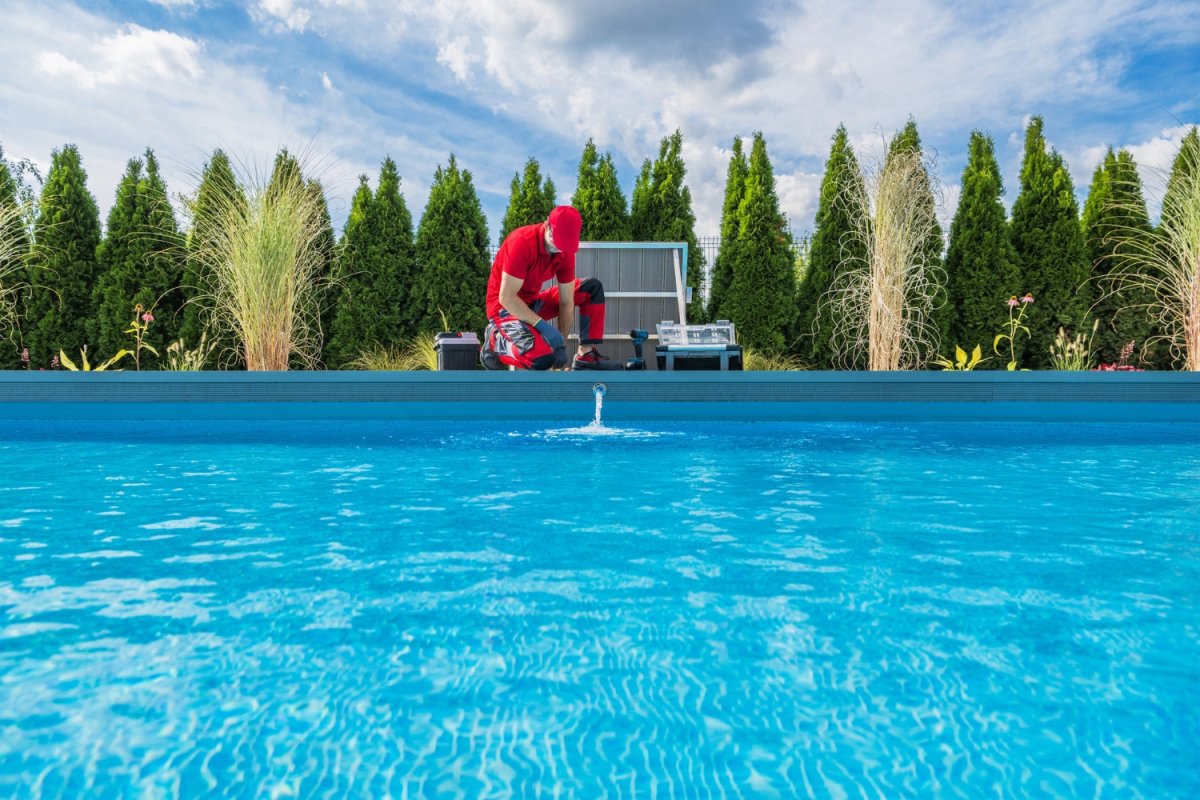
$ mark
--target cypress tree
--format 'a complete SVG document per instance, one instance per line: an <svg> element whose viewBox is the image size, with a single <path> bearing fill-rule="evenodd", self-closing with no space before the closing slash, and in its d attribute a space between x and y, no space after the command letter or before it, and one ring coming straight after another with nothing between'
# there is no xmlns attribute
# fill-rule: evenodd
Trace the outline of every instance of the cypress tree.
<svg viewBox="0 0 1200 800"><path fill-rule="evenodd" d="M682 133L678 130L662 140L658 157L651 166L649 161L645 162L634 191L633 232L635 240L653 242L685 242L688 246L686 270L686 286L692 290L692 301L688 307L689 321L698 322L704 319L704 308L699 288L704 262L694 231L695 221L690 190L685 184L686 168L682 159Z"/></svg>
<svg viewBox="0 0 1200 800"><path fill-rule="evenodd" d="M852 234L859 226L856 220L857 207L847 199L863 195L865 181L844 126L839 126L834 135L821 186L815 231L812 238L806 274L797 296L799 341L801 358L812 367L820 369L834 369L835 352L833 338L836 308L827 302L826 296L845 263L864 263L867 257L860 238ZM856 366L865 366L867 357L864 353Z"/></svg>
<svg viewBox="0 0 1200 800"><path fill-rule="evenodd" d="M1048 368L1050 364L1049 350L1061 325L1069 336L1083 331L1085 317L1090 306L1089 265L1072 182L1063 159L1057 152L1047 150L1041 117L1034 117L1026 130L1025 153L1021 173L1021 191L1014 203L1011 230L1024 289L1033 295L1036 304L1026 313L1025 321L1031 331L1025 364L1032 368Z"/></svg>
<svg viewBox="0 0 1200 800"><path fill-rule="evenodd" d="M41 194L39 212L34 231L34 247L29 262L30 297L25 332L33 368L47 366L60 349L75 359L84 345L95 342L95 308L92 302L92 288L97 280L96 251L100 241L99 208L86 186L86 176L77 147L68 145L52 154L51 167Z"/></svg>
<svg viewBox="0 0 1200 800"><path fill-rule="evenodd" d="M1090 306L1090 289L1086 284L1090 269L1072 183L1062 156L1046 148L1042 119L1035 115L1025 133L1025 160L1021 165L1021 191L1013 205L1013 242L1022 283L1036 303L1024 317L1031 333L1026 349L1028 367L1043 369L1050 366L1050 344L1054 342L1060 325L1070 335L1084 330L1084 319Z"/></svg>
<svg viewBox="0 0 1200 800"><path fill-rule="evenodd" d="M416 246L422 313L416 324L421 331L440 330L443 312L451 329L482 332L485 322L484 308L489 266L489 254L487 225L469 171L460 169L452 154L447 168L438 167L431 186L429 198L417 231Z"/></svg>
<svg viewBox="0 0 1200 800"><path fill-rule="evenodd" d="M634 241L641 242L652 241L654 225L652 193L652 184L653 162L649 159L645 159L635 183L631 199L631 230Z"/></svg>
<svg viewBox="0 0 1200 800"><path fill-rule="evenodd" d="M1092 352L1101 364L1118 362L1122 348L1131 340L1140 348L1142 357L1149 357L1145 344L1152 334L1153 326L1149 304L1154 299L1145 287L1114 287L1112 278L1122 269L1116 243L1136 236L1153 237L1137 167L1130 152L1123 150L1117 155L1109 148L1102 162L1097 166L1083 211L1082 220L1093 280L1098 298L1091 310L1100 324L1093 342Z"/></svg>
<svg viewBox="0 0 1200 800"><path fill-rule="evenodd" d="M1002 367L1004 362L992 352L991 345L1006 316L1008 298L1022 293L1016 257L1002 200L1003 186L992 139L981 131L973 131L970 138L968 162L963 172L959 204L950 228L950 242L945 261L949 304L951 308L948 337L943 341L943 351L952 354L954 346L961 346L968 354L978 344L987 360L982 368Z"/></svg>
<svg viewBox="0 0 1200 800"><path fill-rule="evenodd" d="M361 330L360 322L369 320L371 308L378 308L378 298L374 296L370 256L372 234L371 230L370 209L373 199L367 175L363 174L353 198L338 252L338 271L340 283L328 340L324 352L324 361L327 368L334 369L344 368L363 351L389 342L371 338L370 334Z"/></svg>
<svg viewBox="0 0 1200 800"><path fill-rule="evenodd" d="M745 195L746 181L749 165L744 153L740 137L734 137L731 158L728 166L720 229L720 247L713 270L707 316L711 319L730 319L730 313L725 307L726 296L733 279L733 266L736 260L735 250L737 246L739 225L738 210Z"/></svg>
<svg viewBox="0 0 1200 800"><path fill-rule="evenodd" d="M316 246L323 255L323 265L315 279L318 284L317 296L318 302L318 318L321 340L320 351L317 355L320 362L324 363L324 354L331 336L332 323L336 310L338 291L336 281L337 257L337 241L323 188L319 181L312 179L308 182L310 190L317 199L319 209L318 213L321 220L321 234Z"/></svg>
<svg viewBox="0 0 1200 800"><path fill-rule="evenodd" d="M344 232L342 262L343 285L334 321L329 363L335 367L344 367L357 356L378 346L395 344L417 332L422 312L415 279L413 222L400 188L401 180L394 162L389 156L382 164L377 189L372 197L366 176L362 176Z"/></svg>
<svg viewBox="0 0 1200 800"><path fill-rule="evenodd" d="M758 132L754 136L744 183L744 194L737 211L737 244L734 253L727 301L723 304L738 329L739 341L749 347L773 353L783 352L793 321L795 291L793 253L785 219L780 211L773 172L762 133Z"/></svg>
<svg viewBox="0 0 1200 800"><path fill-rule="evenodd" d="M216 233L215 209L226 205L225 200L241 191L228 157L222 150L216 149L202 170L200 184L194 199L190 204L192 224L187 237L187 258L182 285L184 304L178 335L189 349L196 347L212 320L212 303L208 276L204 274L200 261L195 254L210 247L209 241ZM210 339L217 335L217 331L208 332Z"/></svg>
<svg viewBox="0 0 1200 800"><path fill-rule="evenodd" d="M582 218L581 241L628 241L632 239L632 229L625 197L619 186L615 166L609 153L599 156L593 142L589 138L581 157L576 190L570 203L580 212Z"/></svg>
<svg viewBox="0 0 1200 800"><path fill-rule="evenodd" d="M152 347L162 356L168 343L174 339L181 321L178 315L181 298L179 288L183 275L185 251L153 150L147 149L144 160L136 158L129 161L109 214L104 238L96 250L97 275L92 301L96 309L95 358L109 358L123 348L132 349L133 337L127 332L138 305L155 316L143 339L143 343ZM153 368L158 361L147 353L148 358L140 366Z"/></svg>
<svg viewBox="0 0 1200 800"><path fill-rule="evenodd" d="M1174 217L1184 205L1180 200L1181 194L1187 191L1189 186L1193 185L1197 177L1190 172L1200 166L1200 128L1193 126L1181 142L1180 148L1173 162L1164 197L1163 206L1164 211L1158 227L1159 232L1165 232L1169 229L1181 229L1187 222Z"/></svg>
<svg viewBox="0 0 1200 800"><path fill-rule="evenodd" d="M500 236L501 241L513 230L522 226L544 222L555 206L557 193L553 183L548 177L543 181L537 159L530 157L525 166L523 176L514 175L511 185L510 201L503 218Z"/></svg>
<svg viewBox="0 0 1200 800"><path fill-rule="evenodd" d="M935 221L922 249L922 255L926 269L926 276L938 282L933 291L934 300L931 320L938 333L939 341L948 339L950 321L952 314L942 268L943 232L936 220L936 204L927 170L923 166L921 172L922 178L918 200L922 214L929 214ZM924 155L916 122L910 118L903 129L889 144L887 161L891 160L898 152L915 152Z"/></svg>

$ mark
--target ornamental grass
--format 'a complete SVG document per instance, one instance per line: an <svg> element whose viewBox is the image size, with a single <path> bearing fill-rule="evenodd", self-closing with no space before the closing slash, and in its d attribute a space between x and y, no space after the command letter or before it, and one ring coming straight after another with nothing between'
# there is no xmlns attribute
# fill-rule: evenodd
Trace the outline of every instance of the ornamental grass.
<svg viewBox="0 0 1200 800"><path fill-rule="evenodd" d="M936 352L940 340L933 318L938 288L942 281L940 267L929 259L925 246L938 226L934 204L926 202L929 179L919 150L905 148L891 154L886 163L862 184L848 180L838 201L846 205L856 225L842 244L844 256L840 273L823 302L832 306L833 342L839 362L850 364L858 362L860 353L866 351L869 370L920 370Z"/></svg>
<svg viewBox="0 0 1200 800"><path fill-rule="evenodd" d="M0 207L0 338L8 335L15 328L18 318L17 305L22 287L23 263L28 247L28 237L25 225L25 210L21 205L2 203Z"/></svg>
<svg viewBox="0 0 1200 800"><path fill-rule="evenodd" d="M204 283L202 297L212 304L210 326L233 337L248 370L288 370L289 363L309 368L317 366L321 346L320 313L321 271L329 256L324 237L323 207L318 188L297 169L277 171L270 181L257 176L214 193L212 212L196 222L205 229L194 232L193 241L199 243L193 254Z"/></svg>

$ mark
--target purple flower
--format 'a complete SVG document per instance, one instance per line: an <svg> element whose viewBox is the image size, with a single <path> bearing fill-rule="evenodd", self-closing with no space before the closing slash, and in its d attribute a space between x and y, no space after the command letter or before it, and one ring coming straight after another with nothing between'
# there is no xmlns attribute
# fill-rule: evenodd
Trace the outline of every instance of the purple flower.
<svg viewBox="0 0 1200 800"><path fill-rule="evenodd" d="M1034 298L1033 298L1032 294L1028 293L1020 299L1020 303L1025 304L1030 304L1034 302Z"/></svg>
<svg viewBox="0 0 1200 800"><path fill-rule="evenodd" d="M1007 303L1008 307L1018 307L1019 302L1016 296L1011 296Z"/></svg>
<svg viewBox="0 0 1200 800"><path fill-rule="evenodd" d="M146 311L141 317L142 321L148 323L153 322L155 318L152 313Z"/></svg>

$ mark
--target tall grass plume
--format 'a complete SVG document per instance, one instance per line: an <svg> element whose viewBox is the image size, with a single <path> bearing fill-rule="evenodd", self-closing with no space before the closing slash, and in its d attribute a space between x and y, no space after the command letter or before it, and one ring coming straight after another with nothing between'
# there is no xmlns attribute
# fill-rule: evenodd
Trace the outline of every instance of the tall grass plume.
<svg viewBox="0 0 1200 800"><path fill-rule="evenodd" d="M941 267L928 258L924 246L937 227L936 208L922 199L929 191L927 172L919 149L899 149L861 185L847 181L846 193L836 201L846 205L856 225L843 244L844 259L840 273L821 302L833 323L832 337L837 361L849 367L865 362L869 370L906 370L923 368L936 354L940 336L933 319L939 286L943 283ZM865 252L865 257L849 255L855 252Z"/></svg>
<svg viewBox="0 0 1200 800"><path fill-rule="evenodd" d="M195 222L205 228L194 232L193 241L199 243L193 254L204 282L203 295L212 305L210 327L233 338L248 370L287 370L290 362L307 368L317 365L321 349L320 312L321 272L328 256L324 233L324 206L313 181L308 181L299 169L278 170L269 180L257 174L215 193L212 213Z"/></svg>

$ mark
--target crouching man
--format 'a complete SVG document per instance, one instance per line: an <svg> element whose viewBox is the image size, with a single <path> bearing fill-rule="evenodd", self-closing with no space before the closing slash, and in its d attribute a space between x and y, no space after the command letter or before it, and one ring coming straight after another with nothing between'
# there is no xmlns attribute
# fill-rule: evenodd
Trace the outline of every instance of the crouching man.
<svg viewBox="0 0 1200 800"><path fill-rule="evenodd" d="M575 260L579 245L581 216L572 206L558 206L551 212L546 222L517 228L507 236L498 251L491 270L486 299L487 326L481 355L485 368L498 369L505 365L534 370L561 369L569 365L576 369L610 369L616 366L593 346L603 341L604 317L604 293L600 281L594 278L576 279ZM566 341L574 325L577 312L580 324L580 344L573 360L569 358ZM552 277L556 282L543 290L544 283Z"/></svg>

